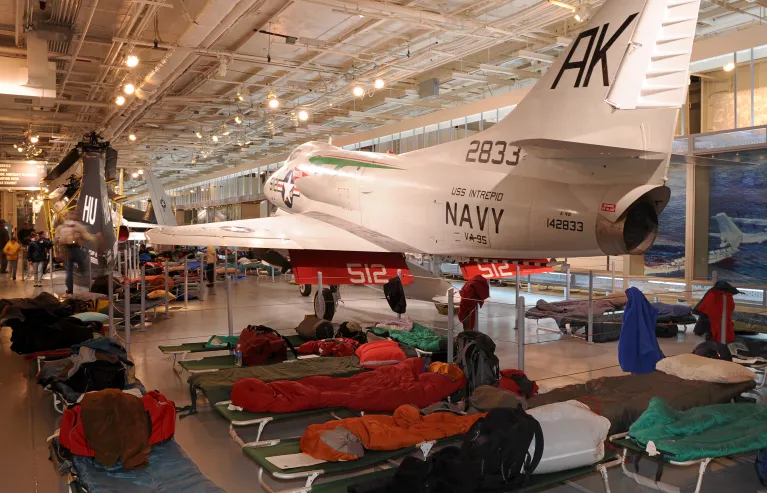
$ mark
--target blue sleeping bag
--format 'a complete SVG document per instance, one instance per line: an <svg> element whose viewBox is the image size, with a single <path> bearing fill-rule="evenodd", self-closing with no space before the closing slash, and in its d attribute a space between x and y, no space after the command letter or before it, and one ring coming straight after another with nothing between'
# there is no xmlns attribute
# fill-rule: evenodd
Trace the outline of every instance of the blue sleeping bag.
<svg viewBox="0 0 767 493"><path fill-rule="evenodd" d="M664 357L656 338L656 323L658 315L658 310L654 308L639 289L632 287L625 291L628 299L623 316L623 324L618 345L618 355L620 365L623 371L638 374L649 373L655 370L656 363Z"/></svg>
<svg viewBox="0 0 767 493"><path fill-rule="evenodd" d="M171 439L163 443L153 445L150 454L149 465L143 469L124 470L120 465L108 468L91 457L73 456L73 462L78 474L79 481L84 489L91 493L165 493L172 492L195 493L226 493L203 475L196 465L186 454L175 440Z"/></svg>

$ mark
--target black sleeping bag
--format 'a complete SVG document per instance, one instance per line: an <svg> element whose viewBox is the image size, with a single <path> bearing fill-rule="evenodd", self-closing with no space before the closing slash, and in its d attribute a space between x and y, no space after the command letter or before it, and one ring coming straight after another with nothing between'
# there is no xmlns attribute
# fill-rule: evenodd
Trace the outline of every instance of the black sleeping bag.
<svg viewBox="0 0 767 493"><path fill-rule="evenodd" d="M51 321L50 316L34 316L25 318L25 320L16 319L5 322L12 329L11 342L11 350L20 354L29 354L37 352L67 348L93 338L93 333L101 329L101 322L85 322L73 317L66 317Z"/></svg>

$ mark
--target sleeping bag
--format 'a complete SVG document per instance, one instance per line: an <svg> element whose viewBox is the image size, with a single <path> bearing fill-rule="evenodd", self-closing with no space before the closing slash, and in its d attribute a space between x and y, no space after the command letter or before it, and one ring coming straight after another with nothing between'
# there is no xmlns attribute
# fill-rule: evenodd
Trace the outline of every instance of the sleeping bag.
<svg viewBox="0 0 767 493"><path fill-rule="evenodd" d="M362 417L331 421L326 423L309 425L300 442L302 452L315 458L330 461L354 460L364 456L364 450L395 450L416 445L423 442L459 435L467 433L474 423L486 414L461 415L445 412L439 412L423 416L418 408L410 405L402 405L395 410L393 416L383 415L366 415Z"/></svg>
<svg viewBox="0 0 767 493"><path fill-rule="evenodd" d="M623 317L623 325L618 346L619 363L623 371L640 374L654 371L656 363L664 357L657 341L655 331L658 311L649 302L641 291L634 287L630 287L626 292L628 298Z"/></svg>
<svg viewBox="0 0 767 493"><path fill-rule="evenodd" d="M412 404L422 408L446 398L463 387L465 380L455 381L445 374L424 372L424 361L420 358L411 358L395 365L382 366L372 371L363 373L347 378L334 378L323 376L315 376L293 381L277 381L270 383L251 378L237 381L234 385L231 394L232 404L251 412L265 412L286 413L334 407L343 407L353 410L368 412L394 412L400 405Z"/></svg>
<svg viewBox="0 0 767 493"><path fill-rule="evenodd" d="M410 347L416 348L422 351L431 352L447 351L447 337L438 335L433 330L414 322L411 331L388 330L384 328L375 327L370 330L375 334L379 336L386 337Z"/></svg>

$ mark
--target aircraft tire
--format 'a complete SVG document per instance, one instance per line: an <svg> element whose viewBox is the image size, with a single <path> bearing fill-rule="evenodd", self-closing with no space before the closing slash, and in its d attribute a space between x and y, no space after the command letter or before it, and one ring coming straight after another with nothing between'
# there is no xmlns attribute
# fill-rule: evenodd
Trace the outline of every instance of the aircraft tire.
<svg viewBox="0 0 767 493"><path fill-rule="evenodd" d="M314 300L314 307L316 318L332 321L335 314L335 304L333 294L329 288L324 288L321 293L319 291L315 293Z"/></svg>
<svg viewBox="0 0 767 493"><path fill-rule="evenodd" d="M299 291L302 297L308 297L311 295L312 289L312 285L310 284L299 284Z"/></svg>

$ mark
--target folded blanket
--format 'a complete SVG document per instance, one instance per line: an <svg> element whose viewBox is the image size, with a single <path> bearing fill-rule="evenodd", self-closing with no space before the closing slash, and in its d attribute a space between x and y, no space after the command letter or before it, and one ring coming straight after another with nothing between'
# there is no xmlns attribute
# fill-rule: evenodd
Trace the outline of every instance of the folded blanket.
<svg viewBox="0 0 767 493"><path fill-rule="evenodd" d="M413 323L411 331L393 330L378 327L370 329L374 334L379 336L388 337L395 341L420 350L430 352L446 351L447 347L447 338L443 336L438 335L430 329L417 323Z"/></svg>
<svg viewBox="0 0 767 493"><path fill-rule="evenodd" d="M238 344L239 336L221 336L217 335L211 337L205 345L205 348L210 349L222 349L222 350L234 348Z"/></svg>

